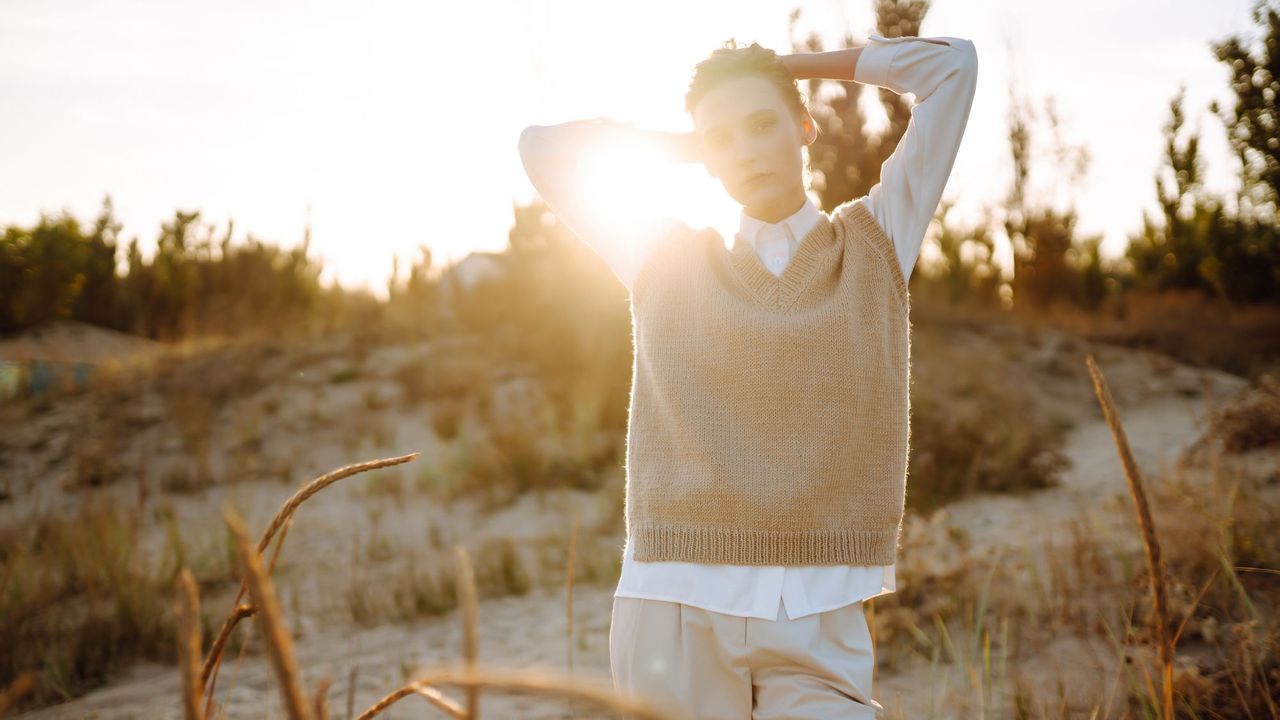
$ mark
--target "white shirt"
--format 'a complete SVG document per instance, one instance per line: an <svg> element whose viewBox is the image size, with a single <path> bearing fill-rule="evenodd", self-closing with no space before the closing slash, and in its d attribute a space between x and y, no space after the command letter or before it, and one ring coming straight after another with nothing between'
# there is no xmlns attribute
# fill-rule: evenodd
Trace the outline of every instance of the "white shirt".
<svg viewBox="0 0 1280 720"><path fill-rule="evenodd" d="M976 88L977 58L972 41L950 37L885 37L873 34L859 56L854 81L916 95L907 129L890 156L882 163L880 179L861 200L894 244L904 277L909 279L925 235L951 171L968 118ZM799 618L896 591L895 566L753 566L670 561L637 562L629 541L625 544L621 577L613 595L678 602L727 614L775 621L781 604L789 619ZM650 246L675 219L657 218L608 227L581 202L580 183L601 181L576 177L576 151L589 147L598 132L626 131L623 124L599 118L550 126L529 126L521 135L518 148L525 168L536 189L558 218L600 255L628 290ZM820 210L808 199L798 212L778 223L769 224L740 212L739 234L750 243L766 268L780 277L793 256L797 243L819 219Z"/></svg>

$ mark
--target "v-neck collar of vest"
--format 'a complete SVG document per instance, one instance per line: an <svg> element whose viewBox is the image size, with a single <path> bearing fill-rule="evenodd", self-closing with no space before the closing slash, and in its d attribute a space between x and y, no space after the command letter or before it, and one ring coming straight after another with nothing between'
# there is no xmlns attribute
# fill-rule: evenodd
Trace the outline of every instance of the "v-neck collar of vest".
<svg viewBox="0 0 1280 720"><path fill-rule="evenodd" d="M779 277L764 266L751 244L739 233L735 233L733 245L729 255L730 264L735 274L752 296L767 308L777 311L787 311L811 282L834 244L835 234L831 219L823 212L820 219L799 242L795 253Z"/></svg>

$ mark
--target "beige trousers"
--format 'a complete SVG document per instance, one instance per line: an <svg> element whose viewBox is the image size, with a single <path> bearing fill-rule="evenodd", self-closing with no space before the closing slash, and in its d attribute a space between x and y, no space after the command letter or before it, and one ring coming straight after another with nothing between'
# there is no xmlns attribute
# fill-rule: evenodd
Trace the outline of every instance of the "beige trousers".
<svg viewBox="0 0 1280 720"><path fill-rule="evenodd" d="M676 602L624 597L614 597L609 639L610 664L615 691L637 694L674 718L694 718L698 720L873 719L882 706L872 698L874 652L862 602L792 620L781 606L775 621L724 614Z"/></svg>

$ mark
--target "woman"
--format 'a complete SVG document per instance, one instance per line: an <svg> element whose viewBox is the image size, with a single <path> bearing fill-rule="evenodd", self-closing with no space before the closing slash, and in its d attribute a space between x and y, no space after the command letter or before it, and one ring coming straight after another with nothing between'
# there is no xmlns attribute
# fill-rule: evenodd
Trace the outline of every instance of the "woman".
<svg viewBox="0 0 1280 720"><path fill-rule="evenodd" d="M881 706L872 695L874 651L862 601L895 590L894 569L904 505L909 438L910 335L908 279L958 151L976 87L977 53L969 39L872 36L864 47L782 56L758 45L720 48L698 65L685 100L695 128L686 134L650 131L602 118L525 128L518 145L525 169L538 192L562 221L600 255L631 293L635 356L626 459L626 542L610 631L610 662L615 685L679 716L703 718L872 718ZM916 95L910 124L867 195L822 212L805 193L804 150L818 135L796 81L810 78L852 81ZM636 223L600 213L584 199L577 160L603 138L661 143L678 162L699 162L741 206L739 229L730 248L715 230L696 230L675 219Z"/></svg>

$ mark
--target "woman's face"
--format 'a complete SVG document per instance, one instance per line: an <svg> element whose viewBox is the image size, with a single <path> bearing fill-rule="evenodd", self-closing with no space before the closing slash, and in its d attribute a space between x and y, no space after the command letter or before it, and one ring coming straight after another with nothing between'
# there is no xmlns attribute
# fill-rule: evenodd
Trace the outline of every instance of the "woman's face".
<svg viewBox="0 0 1280 720"><path fill-rule="evenodd" d="M781 221L799 209L805 200L802 147L813 142L816 136L812 119L806 112L799 122L783 102L776 88L765 79L753 75L724 81L707 94L696 106L693 117L704 163L709 173L720 180L725 189L751 216L770 222Z"/></svg>

